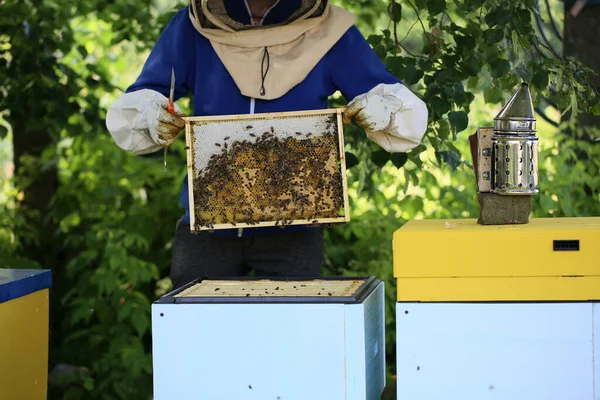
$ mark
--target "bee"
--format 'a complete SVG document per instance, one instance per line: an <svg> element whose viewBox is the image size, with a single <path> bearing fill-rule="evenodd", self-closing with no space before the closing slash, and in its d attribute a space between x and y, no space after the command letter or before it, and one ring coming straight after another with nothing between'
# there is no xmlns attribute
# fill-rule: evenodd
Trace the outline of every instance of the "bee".
<svg viewBox="0 0 600 400"><path fill-rule="evenodd" d="M217 143L214 144L218 147L221 147L221 144Z"/></svg>
<svg viewBox="0 0 600 400"><path fill-rule="evenodd" d="M224 139L225 141L231 138L229 137L231 136L226 136Z"/></svg>
<svg viewBox="0 0 600 400"><path fill-rule="evenodd" d="M254 137L256 137L256 135L252 133L250 133L249 136Z"/></svg>

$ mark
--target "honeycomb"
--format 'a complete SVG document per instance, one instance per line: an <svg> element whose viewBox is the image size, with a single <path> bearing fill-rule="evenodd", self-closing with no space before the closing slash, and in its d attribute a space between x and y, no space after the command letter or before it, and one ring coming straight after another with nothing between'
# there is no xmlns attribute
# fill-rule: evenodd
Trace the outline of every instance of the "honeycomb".
<svg viewBox="0 0 600 400"><path fill-rule="evenodd" d="M338 111L289 113L241 116L203 119L196 117L188 119L188 157L192 160L189 173L191 177L190 204L192 219L191 229L196 231L254 226L284 226L294 224L314 224L340 222L346 221L347 193L345 186L345 167L343 163L343 139Z"/></svg>
<svg viewBox="0 0 600 400"><path fill-rule="evenodd" d="M184 290L180 293L175 295L175 297L315 297L324 296L322 297L335 296L344 297L353 295L367 282L363 279L329 280L320 279L306 280L294 280L290 281L278 280L261 279L259 280L204 280Z"/></svg>

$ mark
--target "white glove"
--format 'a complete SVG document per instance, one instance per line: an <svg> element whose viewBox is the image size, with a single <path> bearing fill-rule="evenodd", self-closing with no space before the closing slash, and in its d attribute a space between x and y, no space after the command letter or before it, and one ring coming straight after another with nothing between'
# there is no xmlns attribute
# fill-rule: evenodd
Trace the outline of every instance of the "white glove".
<svg viewBox="0 0 600 400"><path fill-rule="evenodd" d="M395 84L382 84L378 85L368 92L358 96L349 103L344 113L344 123L348 124L352 119L365 130L367 137L389 152L407 152L419 145L427 129L428 111L424 102L401 83Z"/></svg>
<svg viewBox="0 0 600 400"><path fill-rule="evenodd" d="M147 116L148 130L152 140L157 144L164 147L168 146L176 140L180 131L184 128L185 124L184 120L179 117L186 116L175 103L175 114L173 115L167 111L168 102L167 98L162 98L156 97L149 106Z"/></svg>
<svg viewBox="0 0 600 400"><path fill-rule="evenodd" d="M367 93L357 97L349 103L344 113L344 122L348 124L352 118L360 127L369 132L383 131L387 131L394 122L396 113L402 108L402 101L392 95L383 95L372 93Z"/></svg>

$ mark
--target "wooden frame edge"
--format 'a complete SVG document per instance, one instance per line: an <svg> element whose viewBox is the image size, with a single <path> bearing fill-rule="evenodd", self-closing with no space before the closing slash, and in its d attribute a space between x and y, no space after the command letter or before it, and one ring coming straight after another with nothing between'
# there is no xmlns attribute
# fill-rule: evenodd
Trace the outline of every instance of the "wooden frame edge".
<svg viewBox="0 0 600 400"><path fill-rule="evenodd" d="M228 120L243 119L260 119L273 118L290 117L309 116L333 114L337 114L339 115L345 111L345 108L334 108L330 109L296 111L286 112L265 113L249 114L237 114L213 116L193 116L181 117L187 122L204 122Z"/></svg>
<svg viewBox="0 0 600 400"><path fill-rule="evenodd" d="M212 227L206 227L204 226L198 229L193 230L195 231L207 231L212 230L231 229L246 228L269 227L279 227L282 225L275 225L275 221L264 221L253 224L242 223L230 224L217 224ZM319 222L314 224L315 225L334 223L341 223L346 222L345 217L337 217L335 218L315 218ZM284 225L287 226L298 225L313 226L310 220L300 219L302 220L294 220Z"/></svg>
<svg viewBox="0 0 600 400"><path fill-rule="evenodd" d="M347 175L345 159L345 152L344 147L345 147L343 126L343 111L346 109L337 108L338 132L338 136L340 155L340 165L342 177L343 190L344 210L344 216L345 222L350 222L350 215L349 198L347 182Z"/></svg>
<svg viewBox="0 0 600 400"><path fill-rule="evenodd" d="M188 194L190 217L190 231L195 230L193 229L195 222L195 216L193 179L193 167L194 157L193 159L192 134L191 125L189 121L186 121L185 127L186 143L187 162L188 178Z"/></svg>

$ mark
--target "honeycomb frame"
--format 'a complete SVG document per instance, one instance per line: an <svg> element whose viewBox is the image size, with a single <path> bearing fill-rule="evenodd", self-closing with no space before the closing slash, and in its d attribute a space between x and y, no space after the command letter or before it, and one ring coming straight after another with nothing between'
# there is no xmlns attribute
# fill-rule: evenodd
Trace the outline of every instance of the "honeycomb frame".
<svg viewBox="0 0 600 400"><path fill-rule="evenodd" d="M188 191L190 211L190 231L194 232L236 228L265 227L296 225L315 225L344 223L350 221L350 216L344 146L344 136L342 115L344 108L272 113L193 117L184 117L185 125L188 178ZM234 209L230 212L222 207L221 213L225 220L225 213L229 217L226 222L215 220L209 221L204 217L199 218L200 213L206 214L210 212L202 209L208 205L201 200L213 201L214 195L208 200L206 196L198 195L197 180L209 168L200 168L196 152L205 152L205 146L198 150L198 145L208 145L197 139L193 131L195 126L206 126L210 124L229 123L250 127L258 121L265 123L269 121L298 120L311 117L320 118L328 118L330 132L316 133L309 141L313 143L324 142L322 149L327 149L327 161L322 162L325 169L331 173L330 177L332 185L313 187L312 196L316 196L315 211L312 215L302 207L302 212L298 211L294 216L293 210L285 217L270 215L263 215L256 219L240 217L239 212ZM329 211L318 215L318 206L321 195L318 189L322 189L326 193L331 193L331 206ZM232 145L214 143L222 154L232 151L236 142ZM287 142L309 143L308 139L309 133L294 141L290 140L293 136L289 133ZM272 203L262 207L271 210L271 214L275 213L277 200L270 199ZM256 178L245 172L247 181ZM296 205L300 199L286 200ZM256 145L261 138L257 138L250 146ZM308 197L305 197L306 205L310 210ZM222 138L226 140L230 138L223 133ZM260 167L256 173L265 173ZM307 163L308 155L301 160ZM311 189L307 187L302 189L307 192ZM210 157L211 162L217 153ZM231 159L227 157L227 162L231 163ZM224 188L220 191L227 193ZM318 146L309 144L306 146Z"/></svg>

